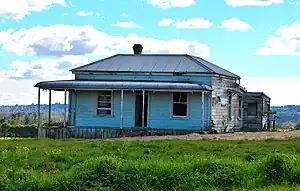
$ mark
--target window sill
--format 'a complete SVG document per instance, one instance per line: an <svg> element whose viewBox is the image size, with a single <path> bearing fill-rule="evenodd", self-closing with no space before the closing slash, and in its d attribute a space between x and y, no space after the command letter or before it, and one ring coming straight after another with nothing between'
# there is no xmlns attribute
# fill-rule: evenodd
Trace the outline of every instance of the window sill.
<svg viewBox="0 0 300 191"><path fill-rule="evenodd" d="M95 117L102 118L114 118L116 116L112 115L96 115L98 114L94 115Z"/></svg>
<svg viewBox="0 0 300 191"><path fill-rule="evenodd" d="M189 117L185 116L172 116L171 119L180 120L189 120Z"/></svg>

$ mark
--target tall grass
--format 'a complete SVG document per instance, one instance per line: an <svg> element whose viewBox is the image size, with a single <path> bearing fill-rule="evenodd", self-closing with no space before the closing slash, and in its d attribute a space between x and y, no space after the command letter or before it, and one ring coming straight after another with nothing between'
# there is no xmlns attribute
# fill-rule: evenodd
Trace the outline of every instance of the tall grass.
<svg viewBox="0 0 300 191"><path fill-rule="evenodd" d="M300 156L296 151L300 148L298 140L282 141L258 141L254 142L240 141L236 142L216 141L164 141L142 142L102 142L73 140L67 141L32 140L9 140L0 142L0 190L121 190L130 191L140 190L144 191L161 190L294 190L300 187Z"/></svg>

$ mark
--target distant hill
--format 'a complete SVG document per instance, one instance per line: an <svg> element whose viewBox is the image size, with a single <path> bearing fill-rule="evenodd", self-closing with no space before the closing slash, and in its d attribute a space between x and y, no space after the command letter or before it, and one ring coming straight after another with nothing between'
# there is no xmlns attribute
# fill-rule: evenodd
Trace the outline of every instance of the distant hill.
<svg viewBox="0 0 300 191"><path fill-rule="evenodd" d="M272 110L278 113L276 114L280 117L277 122L280 126L287 127L293 127L297 124L300 124L300 105L289 105L285 106L274 106L273 105ZM15 112L28 113L32 113L37 112L37 104L33 104L29 105L24 105L4 106L0 106L0 112ZM52 110L53 112L62 113L64 112L64 104L56 103L52 105ZM42 104L41 107L41 112L48 112L48 105L46 104Z"/></svg>
<svg viewBox="0 0 300 191"><path fill-rule="evenodd" d="M278 120L278 124L279 124L284 127L293 127L297 124L300 124L300 105L289 105L285 106L276 106L272 107L272 111L278 112L277 113L277 114L280 118Z"/></svg>
<svg viewBox="0 0 300 191"><path fill-rule="evenodd" d="M23 105L5 106L0 106L0 112L15 112L28 113L32 113L37 112L38 106L37 104L32 104L30 105ZM64 112L64 104L56 103L51 105L52 109L50 109L54 112L56 112L60 113ZM47 104L41 104L41 112L48 112L48 108L49 108Z"/></svg>

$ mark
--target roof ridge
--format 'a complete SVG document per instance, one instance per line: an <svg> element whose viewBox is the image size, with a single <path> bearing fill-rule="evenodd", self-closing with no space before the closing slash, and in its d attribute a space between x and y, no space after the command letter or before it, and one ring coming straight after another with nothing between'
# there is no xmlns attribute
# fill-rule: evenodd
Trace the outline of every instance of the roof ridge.
<svg viewBox="0 0 300 191"><path fill-rule="evenodd" d="M197 58L205 61L211 64L224 70L239 77L241 76L235 74L228 70L213 63L209 61L203 59L203 58L195 56L191 56L194 57L196 57Z"/></svg>
<svg viewBox="0 0 300 191"><path fill-rule="evenodd" d="M197 64L203 67L209 71L215 73L216 73L216 72L204 64L200 62L194 58L192 58L194 57L190 55L186 55L189 59L193 61Z"/></svg>
<svg viewBox="0 0 300 191"><path fill-rule="evenodd" d="M157 53L149 54L145 53L147 54L143 53L145 54L119 54L117 55L124 56L186 56L189 54L170 54L166 53L162 54Z"/></svg>

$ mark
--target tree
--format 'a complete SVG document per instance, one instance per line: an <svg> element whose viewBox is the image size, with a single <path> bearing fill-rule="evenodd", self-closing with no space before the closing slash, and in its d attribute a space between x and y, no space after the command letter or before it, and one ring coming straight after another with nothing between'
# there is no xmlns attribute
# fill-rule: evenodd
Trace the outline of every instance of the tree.
<svg viewBox="0 0 300 191"><path fill-rule="evenodd" d="M24 124L27 125L31 122L30 121L28 115L25 115L24 120Z"/></svg>

